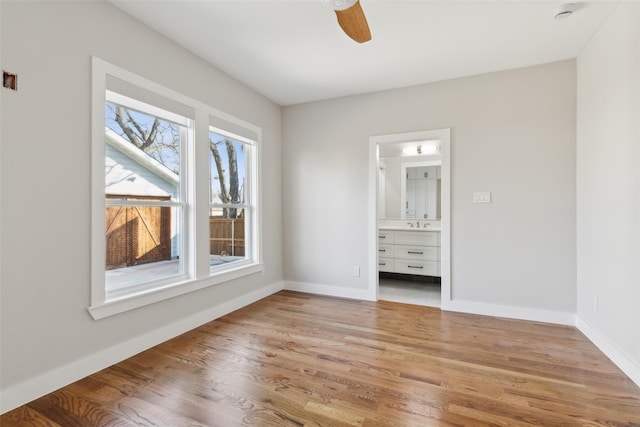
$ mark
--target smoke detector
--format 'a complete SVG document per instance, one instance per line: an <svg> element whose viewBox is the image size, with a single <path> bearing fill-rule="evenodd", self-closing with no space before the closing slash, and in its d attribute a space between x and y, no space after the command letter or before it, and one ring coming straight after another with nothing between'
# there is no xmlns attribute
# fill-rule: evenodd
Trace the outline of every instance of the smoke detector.
<svg viewBox="0 0 640 427"><path fill-rule="evenodd" d="M557 19L564 19L569 17L578 9L578 5L575 3L569 3L561 5L559 7L555 9L554 14L554 18Z"/></svg>

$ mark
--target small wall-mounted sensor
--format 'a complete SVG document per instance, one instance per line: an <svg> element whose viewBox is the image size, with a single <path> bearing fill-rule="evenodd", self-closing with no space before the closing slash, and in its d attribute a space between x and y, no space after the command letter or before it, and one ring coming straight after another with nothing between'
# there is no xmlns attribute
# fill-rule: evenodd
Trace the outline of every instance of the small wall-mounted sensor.
<svg viewBox="0 0 640 427"><path fill-rule="evenodd" d="M13 74L3 70L3 87L6 88L16 91L17 91L17 74Z"/></svg>
<svg viewBox="0 0 640 427"><path fill-rule="evenodd" d="M554 19L564 19L569 17L576 11L580 8L580 4L576 3L569 3L561 5L555 9L554 14Z"/></svg>

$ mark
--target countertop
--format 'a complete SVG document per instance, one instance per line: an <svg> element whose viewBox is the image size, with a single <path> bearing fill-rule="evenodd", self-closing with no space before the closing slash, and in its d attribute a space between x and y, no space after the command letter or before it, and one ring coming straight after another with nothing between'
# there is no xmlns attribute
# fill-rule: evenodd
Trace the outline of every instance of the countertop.
<svg viewBox="0 0 640 427"><path fill-rule="evenodd" d="M442 228L438 227L423 227L419 228L407 226L379 226L378 228L379 230L402 231L408 231L431 232L440 232Z"/></svg>

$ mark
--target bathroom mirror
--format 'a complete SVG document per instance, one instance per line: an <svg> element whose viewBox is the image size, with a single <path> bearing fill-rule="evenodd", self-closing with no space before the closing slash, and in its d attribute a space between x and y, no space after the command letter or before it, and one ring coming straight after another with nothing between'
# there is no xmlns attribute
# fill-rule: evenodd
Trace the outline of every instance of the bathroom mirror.
<svg viewBox="0 0 640 427"><path fill-rule="evenodd" d="M440 179L441 161L440 156L417 156L413 157L390 157L380 158L378 164L378 219L427 219L436 220L440 219Z"/></svg>
<svg viewBox="0 0 640 427"><path fill-rule="evenodd" d="M435 220L440 219L440 199L441 177L441 169L440 162L420 162L416 163L401 163L401 211L402 219L415 219L419 220L424 219Z"/></svg>

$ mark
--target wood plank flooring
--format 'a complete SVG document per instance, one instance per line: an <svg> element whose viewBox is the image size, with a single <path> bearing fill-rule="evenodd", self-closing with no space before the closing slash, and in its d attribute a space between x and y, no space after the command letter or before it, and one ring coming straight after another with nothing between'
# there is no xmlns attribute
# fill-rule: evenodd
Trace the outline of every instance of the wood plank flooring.
<svg viewBox="0 0 640 427"><path fill-rule="evenodd" d="M359 426L640 426L640 389L575 328L539 323L446 312L434 308L387 302L362 302L283 291L198 328L3 415L0 419L0 426Z"/></svg>

